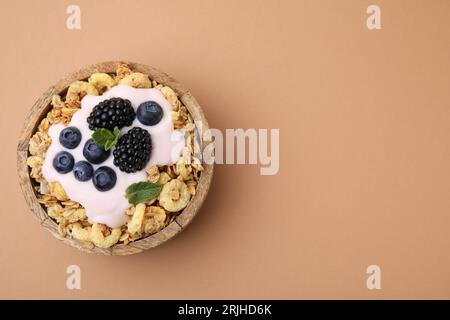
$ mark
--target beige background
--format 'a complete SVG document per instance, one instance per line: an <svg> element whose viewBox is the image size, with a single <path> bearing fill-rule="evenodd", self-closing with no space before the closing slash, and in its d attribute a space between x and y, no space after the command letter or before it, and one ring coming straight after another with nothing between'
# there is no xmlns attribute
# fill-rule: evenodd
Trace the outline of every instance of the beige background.
<svg viewBox="0 0 450 320"><path fill-rule="evenodd" d="M68 31L65 26L67 1L11 1L3 4L0 16L1 53L1 163L0 298L405 298L450 298L450 41L450 1L375 1L382 9L383 30L369 31L366 27L366 7L374 1L197 1L111 1L75 1L82 9L82 31ZM130 60L156 66L174 76L192 91L204 109L212 128L281 128L281 169L277 176L260 176L258 166L217 166L214 181L205 205L191 226L175 239L149 252L129 257L110 257L86 255L57 241L36 223L24 201L17 181L15 151L17 138L27 111L44 90L67 73L87 64L116 59ZM70 291L65 288L66 266L76 264L82 268L82 291ZM382 290L370 292L366 287L366 266L377 263L382 269Z"/></svg>

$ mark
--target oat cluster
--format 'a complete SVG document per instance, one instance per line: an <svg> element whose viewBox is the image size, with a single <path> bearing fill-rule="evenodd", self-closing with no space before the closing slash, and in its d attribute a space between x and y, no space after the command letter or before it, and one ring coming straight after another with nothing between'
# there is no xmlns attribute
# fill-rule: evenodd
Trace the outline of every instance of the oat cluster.
<svg viewBox="0 0 450 320"><path fill-rule="evenodd" d="M87 81L76 81L70 85L65 97L56 94L51 101L52 108L38 126L37 130L30 139L27 163L30 168L30 175L37 183L35 189L39 201L46 209L47 214L58 224L60 236L71 237L80 241L84 242L85 247L92 247L108 248L118 243L125 244L141 239L160 231L174 220L177 215L185 208L196 193L197 184L203 168L194 151L199 149L194 136L194 122L187 109L178 98L176 93L169 87L158 83L142 73L132 71L128 64L120 64L117 69L115 74L97 73L92 74ZM42 175L42 168L47 150L51 143L51 138L48 134L48 130L51 125L57 123L63 123L67 125L76 111L80 108L80 101L87 94L99 95L119 84L127 84L136 88L155 88L161 91L172 106L172 117L175 129L185 129L187 133L186 138L186 148L176 164L168 166L152 166L147 171L148 182L162 184L162 190L158 197L131 207L126 211L127 221L122 227L113 229L105 225L96 223L92 224L88 222L85 210L80 204L69 199L61 185L57 182L48 183Z"/></svg>

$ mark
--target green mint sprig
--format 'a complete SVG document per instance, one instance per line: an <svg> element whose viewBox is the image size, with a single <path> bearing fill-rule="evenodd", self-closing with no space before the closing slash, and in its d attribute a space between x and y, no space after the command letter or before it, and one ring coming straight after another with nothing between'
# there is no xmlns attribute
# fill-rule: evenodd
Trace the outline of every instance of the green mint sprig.
<svg viewBox="0 0 450 320"><path fill-rule="evenodd" d="M120 131L118 127L114 127L113 131L112 132L109 130L105 128L100 128L94 131L92 135L92 137L96 144L97 144L103 147L105 151L107 151L111 149L114 145L116 145L120 136Z"/></svg>
<svg viewBox="0 0 450 320"><path fill-rule="evenodd" d="M161 185L149 182L143 182L138 182L130 185L126 190L126 196L129 203L135 205L139 203L144 202L151 199L156 197L161 191L162 187Z"/></svg>

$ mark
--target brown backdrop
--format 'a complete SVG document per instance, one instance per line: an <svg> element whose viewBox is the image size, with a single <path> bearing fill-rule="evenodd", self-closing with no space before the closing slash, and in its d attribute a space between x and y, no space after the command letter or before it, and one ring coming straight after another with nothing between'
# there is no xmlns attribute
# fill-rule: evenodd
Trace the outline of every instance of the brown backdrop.
<svg viewBox="0 0 450 320"><path fill-rule="evenodd" d="M0 11L1 58L1 163L0 298L402 298L450 298L450 97L449 93L450 63L450 1L375 1L382 9L382 30L370 31L366 28L366 7L374 1L198 1L78 1L82 12L82 30L70 31L65 28L67 1L9 1ZM280 128L281 141L280 170L276 176L260 176L258 166L217 166L215 179L204 207L191 226L174 240L149 252L131 257L110 257L86 255L55 240L36 223L23 200L15 171L16 141L26 113L45 89L67 73L87 64L116 59L130 60L156 66L172 75L190 88L205 110L211 126L218 128ZM82 290L68 291L65 286L66 268L70 264L80 265L82 272ZM378 264L382 271L382 289L370 291L366 288L366 266Z"/></svg>

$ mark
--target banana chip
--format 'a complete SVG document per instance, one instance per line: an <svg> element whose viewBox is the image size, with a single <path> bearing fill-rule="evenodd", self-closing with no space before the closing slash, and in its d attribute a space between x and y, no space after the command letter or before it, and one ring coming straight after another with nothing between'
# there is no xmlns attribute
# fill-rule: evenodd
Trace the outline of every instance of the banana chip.
<svg viewBox="0 0 450 320"><path fill-rule="evenodd" d="M95 95L99 95L99 93L95 87L91 84L85 81L74 81L69 87L66 96L66 102L75 101L81 101L81 100L85 95L90 94Z"/></svg>
<svg viewBox="0 0 450 320"><path fill-rule="evenodd" d="M103 93L105 91L110 89L118 83L109 75L105 73L94 73L89 77L88 82L94 86L97 90L99 93Z"/></svg>
<svg viewBox="0 0 450 320"><path fill-rule="evenodd" d="M137 88L151 88L152 86L151 82L148 76L142 73L136 72L135 72L126 76L119 81L119 84L126 84L132 87Z"/></svg>
<svg viewBox="0 0 450 320"><path fill-rule="evenodd" d="M145 204L141 203L140 203L138 204L137 204L133 215L132 218L128 224L127 228L129 233L132 234L139 232L141 229L142 223L144 218L145 210Z"/></svg>
<svg viewBox="0 0 450 320"><path fill-rule="evenodd" d="M185 208L189 202L191 197L191 194L188 189L187 185L183 182L177 179L174 179L164 185L162 190L160 194L160 203L164 209L170 212L176 212L181 210Z"/></svg>
<svg viewBox="0 0 450 320"><path fill-rule="evenodd" d="M78 240L83 241L91 241L90 231L92 231L88 228L84 229L80 223L76 223L71 226L71 233L72 237Z"/></svg>
<svg viewBox="0 0 450 320"><path fill-rule="evenodd" d="M108 248L117 243L118 242L121 235L121 231L120 228L118 228L112 229L111 234L107 235L109 236L104 236L103 232L106 227L103 225L96 223L94 223L91 230L90 235L90 241L96 246L100 248Z"/></svg>

